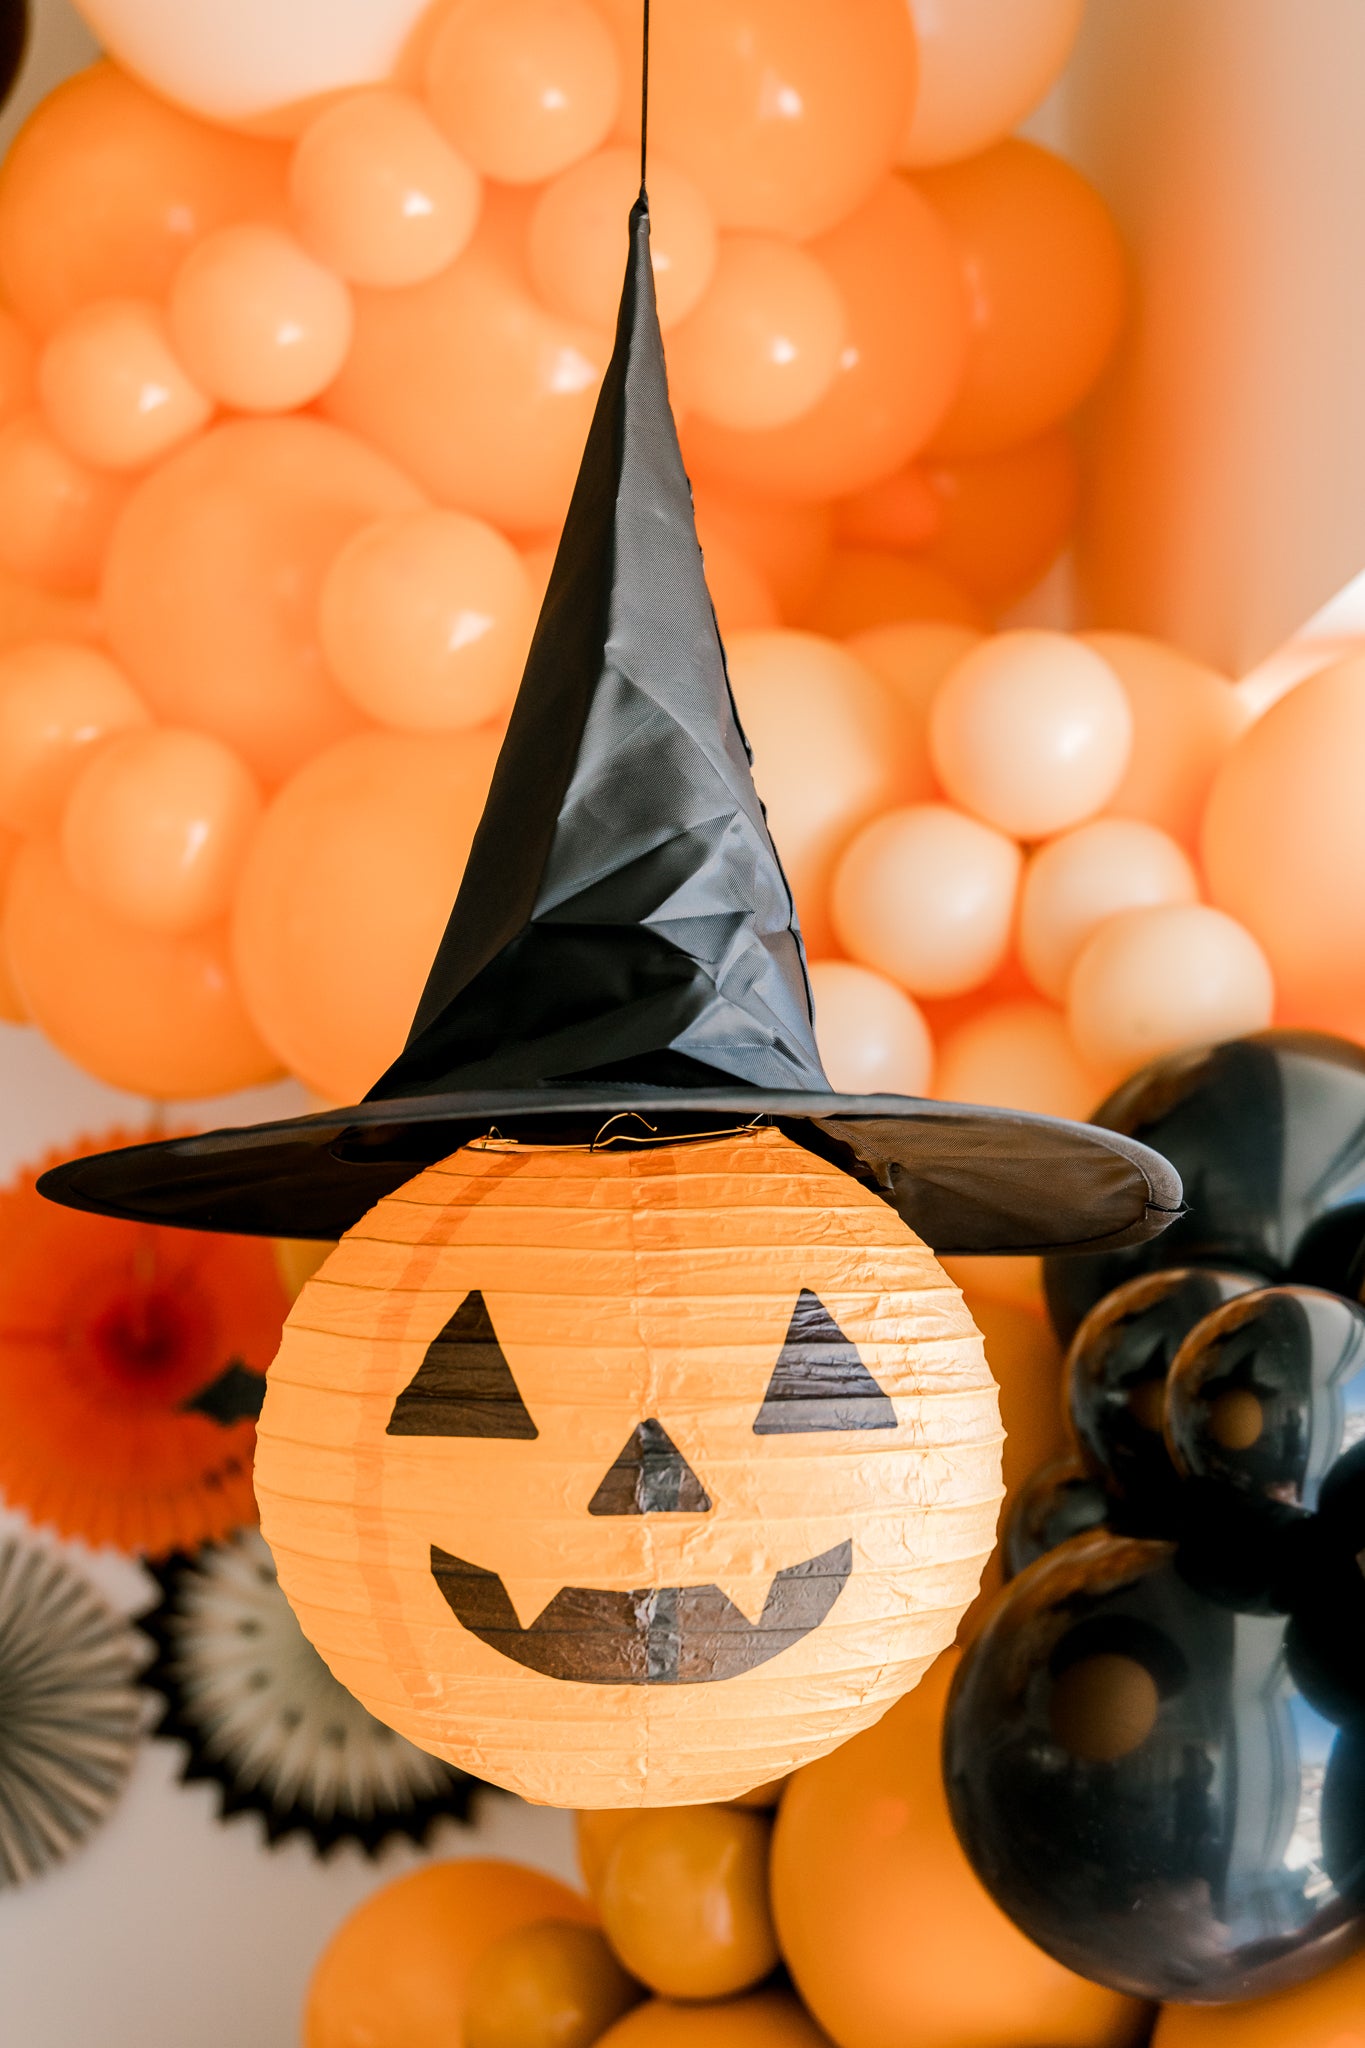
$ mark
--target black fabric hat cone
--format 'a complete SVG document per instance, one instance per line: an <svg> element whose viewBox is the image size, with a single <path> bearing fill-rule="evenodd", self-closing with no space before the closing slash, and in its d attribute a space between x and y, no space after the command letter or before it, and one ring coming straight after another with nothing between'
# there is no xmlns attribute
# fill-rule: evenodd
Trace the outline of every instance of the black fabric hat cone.
<svg viewBox="0 0 1365 2048"><path fill-rule="evenodd" d="M478 834L404 1051L361 1104L323 1114L166 1141L73 1161L46 1174L41 1191L70 1205L138 1220L286 1236L334 1238L421 1167L491 1128L522 1141L593 1141L612 1118L612 1136L684 1137L765 1117L874 1186L939 1251L1110 1248L1154 1236L1180 1208L1180 1181L1160 1155L1111 1131L987 1108L831 1092L816 1051L804 955L790 892L767 830L729 688L668 397L643 195L631 214L629 256L615 342L534 641Z"/></svg>

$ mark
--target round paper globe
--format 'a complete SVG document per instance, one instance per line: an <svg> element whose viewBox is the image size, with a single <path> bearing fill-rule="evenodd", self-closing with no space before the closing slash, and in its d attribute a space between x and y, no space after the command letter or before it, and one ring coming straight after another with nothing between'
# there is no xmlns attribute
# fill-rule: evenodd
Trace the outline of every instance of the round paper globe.
<svg viewBox="0 0 1365 2048"><path fill-rule="evenodd" d="M534 287L549 308L567 318L606 328L614 325L621 290L623 227L639 189L639 152L620 146L604 148L564 171L539 193L527 227L527 259ZM649 164L650 248L660 326L665 332L691 312L711 281L717 258L717 232L711 208L695 182L651 151Z"/></svg>
<svg viewBox="0 0 1365 2048"><path fill-rule="evenodd" d="M957 1844L941 1784L940 1733L944 1706L956 1659L943 1656L915 1693L900 1702L873 1728L797 1775L785 1795L774 1838L771 1892L783 1957L812 2016L842 2048L1013 2048L1022 2041L1056 2044L1056 2048L1127 2048L1139 2038L1142 2009L1118 1994L1073 1975L1027 1941L986 1894Z"/></svg>
<svg viewBox="0 0 1365 2048"><path fill-rule="evenodd" d="M1064 67L1084 13L1084 0L955 0L948 8L932 0L910 0L919 56L919 83L910 119L900 150L900 162L915 168L973 157L1009 133L1045 95Z"/></svg>
<svg viewBox="0 0 1365 2048"><path fill-rule="evenodd" d="M1365 1027L1365 817L1354 771L1365 746L1365 659L1354 657L1299 682L1238 740L1218 772L1207 804L1200 844L1210 897L1251 931L1270 961L1281 1003L1292 1018L1354 1035Z"/></svg>
<svg viewBox="0 0 1365 2048"><path fill-rule="evenodd" d="M1063 1013L1052 1005L1027 998L995 1004L946 1032L939 1041L934 1093L946 1100L976 1102L1075 1120L1086 1120L1105 1093L1104 1077L1091 1072L1077 1054Z"/></svg>
<svg viewBox="0 0 1365 2048"><path fill-rule="evenodd" d="M1207 797L1217 770L1251 720L1245 703L1228 678L1176 648L1137 634L1101 630L1079 636L1111 666L1125 690L1133 718L1133 744L1126 771L1103 809L1113 816L1139 819L1159 827L1187 847L1196 844Z"/></svg>
<svg viewBox="0 0 1365 2048"><path fill-rule="evenodd" d="M383 1719L431 1751L540 1802L592 1808L689 1805L733 1798L845 1740L906 1688L954 1632L994 1540L1001 1446L994 1391L974 1328L934 1258L876 1194L772 1129L635 1151L474 1143L415 1177L355 1226L298 1297L270 1375L254 1467L263 1528L299 1622L338 1677Z"/></svg>
<svg viewBox="0 0 1365 2048"><path fill-rule="evenodd" d="M246 860L233 916L233 951L247 1006L277 1057L327 1101L355 1101L368 1089L401 1050L458 888L492 775L499 741L487 732L453 735L358 734L321 754L286 785L267 810Z"/></svg>
<svg viewBox="0 0 1365 2048"><path fill-rule="evenodd" d="M102 652L75 642L37 640L0 652L0 824L10 831L25 833L57 827L68 792L93 748L111 735L148 724L148 712L122 671Z"/></svg>
<svg viewBox="0 0 1365 2048"><path fill-rule="evenodd" d="M1082 947L1105 920L1123 910L1168 903L1189 904L1199 900L1199 881L1185 851L1167 834L1136 819L1105 817L1091 821L1039 847L1028 863L1021 892L1018 941L1020 959L1036 989L1056 1001L1064 1000L1071 969Z"/></svg>
<svg viewBox="0 0 1365 2048"><path fill-rule="evenodd" d="M928 1094L933 1064L933 1047L927 1025L917 1005L895 983L865 967L848 961L812 961L809 972L816 1009L817 1037L821 1060L832 1087L842 1093Z"/></svg>
<svg viewBox="0 0 1365 2048"><path fill-rule="evenodd" d="M852 840L835 868L830 899L832 922L842 948L856 960L887 975L918 997L963 994L989 980L1004 961L1009 941L1021 865L1019 847L1001 833L946 805L925 804L889 811L862 829Z"/></svg>
<svg viewBox="0 0 1365 2048"><path fill-rule="evenodd" d="M1177 904L1125 911L1102 924L1079 953L1069 977L1067 999L1068 1026L1082 1059L1115 1080L1164 1053L1239 1037L1266 1028L1272 1020L1276 991L1266 956L1249 931L1224 912L1203 904Z"/></svg>
<svg viewBox="0 0 1365 2048"><path fill-rule="evenodd" d="M308 1988L303 2027L303 2048L370 2048L374 2043L401 2042L403 2048L449 2048L460 2040L473 1969L492 1945L515 1930L548 1919L586 1924L593 1918L586 1899L538 1871L486 1858L432 1862L374 1891L342 1923L317 1962Z"/></svg>
<svg viewBox="0 0 1365 2048"><path fill-rule="evenodd" d="M321 112L300 137L290 165L290 200L296 230L317 260L351 283L389 289L422 281L440 272L459 254L474 230L482 200L482 184L476 172L448 144L419 100L390 89L351 94Z"/></svg>
<svg viewBox="0 0 1365 2048"><path fill-rule="evenodd" d="M596 2048L830 2048L827 2040L795 1998L787 1991L770 1990L719 2003L687 2004L654 1998L634 2009L602 2036Z"/></svg>
<svg viewBox="0 0 1365 2048"><path fill-rule="evenodd" d="M1113 670L1094 652L1065 634L1037 629L1019 629L997 635L969 651L949 673L934 698L929 721L929 753L941 784L954 801L1001 830L1023 840L1039 839L1072 826L1094 813L1111 797L1128 764L1134 726L1127 698Z"/></svg>
<svg viewBox="0 0 1365 2048"><path fill-rule="evenodd" d="M607 1937L626 1968L653 1991L678 1999L719 1999L748 1989L770 1974L779 1959L768 1899L769 1821L762 1815L718 1806L692 1806L637 1816L609 1849L596 1897Z"/></svg>
<svg viewBox="0 0 1365 2048"><path fill-rule="evenodd" d="M1214 2007L1170 2004L1159 2010L1152 2048L1292 2048L1365 2048L1365 1956L1356 1954L1292 1990L1278 1995Z"/></svg>
<svg viewBox="0 0 1365 2048"><path fill-rule="evenodd" d="M78 309L54 332L41 357L38 380L44 411L57 436L73 455L97 468L133 470L145 467L205 425L213 408L210 400L193 382L173 350L161 308L148 300L107 298Z"/></svg>

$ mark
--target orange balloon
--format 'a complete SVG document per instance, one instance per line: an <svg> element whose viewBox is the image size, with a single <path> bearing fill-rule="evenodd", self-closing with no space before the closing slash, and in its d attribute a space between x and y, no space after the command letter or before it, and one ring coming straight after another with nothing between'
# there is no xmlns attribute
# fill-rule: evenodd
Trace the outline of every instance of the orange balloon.
<svg viewBox="0 0 1365 2048"><path fill-rule="evenodd" d="M925 739L924 793L928 793L934 781L927 759L927 724L930 705L942 680L963 656L982 641L982 632L962 624L936 621L912 621L863 629L848 638L848 648L896 690Z"/></svg>
<svg viewBox="0 0 1365 2048"><path fill-rule="evenodd" d="M262 809L259 788L239 758L219 740L200 732L162 727L127 732L103 743L80 771L67 799L61 830L62 850L69 872L79 888L111 914L147 930L178 936L222 921L230 910L241 865Z"/></svg>
<svg viewBox="0 0 1365 2048"><path fill-rule="evenodd" d="M596 2048L830 2048L827 2040L790 1992L770 1990L722 2003L682 2004L655 1998L637 2007L603 2035Z"/></svg>
<svg viewBox="0 0 1365 2048"><path fill-rule="evenodd" d="M1133 717L1133 743L1128 768L1104 809L1108 815L1146 820L1187 845L1194 844L1214 775L1250 719L1246 708L1229 679L1177 649L1136 634L1100 630L1079 636L1109 664L1123 685Z"/></svg>
<svg viewBox="0 0 1365 2048"><path fill-rule="evenodd" d="M913 463L842 500L834 507L837 539L848 547L900 553L915 552L927 546L942 525L943 506L923 466Z"/></svg>
<svg viewBox="0 0 1365 2048"><path fill-rule="evenodd" d="M527 259L534 287L549 308L563 317L602 327L614 326L624 267L626 223L640 183L639 152L620 146L603 149L559 174L537 197L528 228ZM665 332L690 313L707 288L715 268L718 244L714 215L698 185L651 150L649 165L650 246L660 326Z"/></svg>
<svg viewBox="0 0 1365 2048"><path fill-rule="evenodd" d="M1074 438L1064 429L1055 429L1040 438L997 454L954 463L934 462L927 468L927 481L939 505L939 519L924 551L924 559L958 580L986 605L998 610L1023 596L1048 569L1065 543L1075 523L1080 497L1079 462Z"/></svg>
<svg viewBox="0 0 1365 2048"><path fill-rule="evenodd" d="M333 675L360 710L379 722L410 730L451 730L477 725L507 710L517 690L534 623L531 582L519 553L492 527L463 513L433 509L400 514L359 531L339 552L322 587L319 616L320 639Z"/></svg>
<svg viewBox="0 0 1365 2048"><path fill-rule="evenodd" d="M1042 1464L1063 1452L1069 1443L1065 1409L1062 1350L1046 1318L1039 1311L986 1296L969 1287L966 1297L970 1313L983 1337L988 1365L999 1387L1001 1419L1005 1432L1003 1471L1007 1499ZM1038 1270L1038 1260L1009 1262ZM970 1267L978 1262L967 1260L954 1263Z"/></svg>
<svg viewBox="0 0 1365 2048"><path fill-rule="evenodd" d="M813 629L841 638L872 628L920 619L955 623L983 630L989 623L983 610L964 589L932 564L892 553L850 548L834 551L824 584L806 620Z"/></svg>
<svg viewBox="0 0 1365 2048"><path fill-rule="evenodd" d="M317 262L293 236L272 225L244 223L220 229L199 242L182 263L172 286L168 321L176 350L201 388L236 410L269 413L286 411L309 403L333 380L349 348L354 321L349 289L335 273Z"/></svg>
<svg viewBox="0 0 1365 2048"><path fill-rule="evenodd" d="M974 989L987 982L1003 963L1010 938L1021 860L1016 843L981 822L943 804L921 804L886 812L856 834L836 866L829 900L834 928L845 953L890 977L917 996L948 996Z"/></svg>
<svg viewBox="0 0 1365 2048"><path fill-rule="evenodd" d="M813 597L825 575L831 551L831 515L828 506L817 504L800 505L753 497L738 489L697 480L692 484L698 531L707 558L716 541L721 539L752 562L774 594L785 620L795 620Z"/></svg>
<svg viewBox="0 0 1365 2048"><path fill-rule="evenodd" d="M780 425L804 415L833 383L846 333L845 305L829 271L804 248L773 236L729 233L721 238L714 275L695 310L675 329L669 346L670 378L680 407L735 429L761 429Z"/></svg>
<svg viewBox="0 0 1365 2048"><path fill-rule="evenodd" d="M55 330L42 355L38 382L45 414L57 437L76 458L97 468L132 470L146 467L207 423L213 403L193 382L173 350L162 309L151 301L125 298L96 300L76 310Z"/></svg>
<svg viewBox="0 0 1365 2048"><path fill-rule="evenodd" d="M149 723L147 710L121 671L102 652L73 642L41 641L18 646L0 655L0 825L20 833L56 828L71 785L88 759L90 749L109 735Z"/></svg>
<svg viewBox="0 0 1365 2048"><path fill-rule="evenodd" d="M687 0L687 4L658 7L652 16L649 115L649 143L694 178L712 204L720 226L781 234L801 239L827 231L863 202L890 166L915 87L915 39L903 0ZM636 0L607 0L606 10L616 26L627 79L638 77L641 12ZM622 134L639 141L639 108L633 92L623 98Z"/></svg>
<svg viewBox="0 0 1365 2048"><path fill-rule="evenodd" d="M713 533L704 546L704 572L720 630L726 638L736 633L774 629L781 625L781 613L769 582L746 554L722 535Z"/></svg>
<svg viewBox="0 0 1365 2048"><path fill-rule="evenodd" d="M1084 0L955 0L947 8L931 0L910 0L921 60L919 88L901 150L901 161L914 167L969 158L1009 133L1043 97L1062 70L1083 17Z"/></svg>
<svg viewBox="0 0 1365 2048"><path fill-rule="evenodd" d="M1365 1955L1357 1954L1291 1990L1275 1996L1216 2007L1169 2005L1159 2011L1151 2048L1365 2048Z"/></svg>
<svg viewBox="0 0 1365 2048"><path fill-rule="evenodd" d="M808 946L816 953L833 951L826 899L833 865L853 832L867 819L898 800L905 788L904 718L892 693L853 657L833 643L807 633L773 632L735 636L728 650L730 679L740 717L754 754L755 778L775 843L793 891Z"/></svg>
<svg viewBox="0 0 1365 2048"><path fill-rule="evenodd" d="M126 499L126 488L120 480L92 469L68 452L53 436L37 412L25 412L0 428L0 566L45 588L59 592L85 592L95 587L117 517Z"/></svg>
<svg viewBox="0 0 1365 2048"><path fill-rule="evenodd" d="M946 1100L970 1101L1078 1120L1086 1120L1106 1092L1104 1076L1090 1072L1075 1051L1062 1010L1036 999L1025 998L999 1003L958 1025L938 1042L935 1094Z"/></svg>
<svg viewBox="0 0 1365 2048"><path fill-rule="evenodd" d="M0 173L0 289L22 319L44 333L89 300L115 295L162 297L182 256L199 236L229 221L254 217L276 218L282 207L287 151L279 144L229 133L176 109L104 61L62 83L39 104L4 157Z"/></svg>
<svg viewBox="0 0 1365 2048"><path fill-rule="evenodd" d="M513 532L534 533L557 528L567 507L611 342L608 333L563 320L544 308L529 289L521 254L527 202L518 195L490 188L478 229L464 253L437 277L404 290L358 293L355 338L347 362L323 401L326 411L396 460L440 502L458 506Z"/></svg>
<svg viewBox="0 0 1365 2048"><path fill-rule="evenodd" d="M1068 980L1067 1013L1070 1032L1081 1057L1112 1083L1162 1054L1231 1039L1269 1026L1276 996L1269 963L1250 931L1216 908L1198 903L1164 905L1121 912L1102 923L1078 955Z"/></svg>
<svg viewBox="0 0 1365 2048"><path fill-rule="evenodd" d="M234 749L266 784L278 783L317 751L359 724L359 716L328 676L316 631L318 596L325 573L345 540L376 519L420 506L420 494L389 462L348 434L315 419L300 417L224 423L175 455L136 487L110 547L102 591L103 615L111 647L160 717L213 733Z"/></svg>
<svg viewBox="0 0 1365 2048"><path fill-rule="evenodd" d="M947 1257L942 1261L945 1270L978 1309L987 1302L1022 1311L1037 1321L1046 1316L1041 1261L1036 1257L1024 1255L972 1255L960 1257Z"/></svg>
<svg viewBox="0 0 1365 2048"><path fill-rule="evenodd" d="M498 754L498 737L483 730L457 736L362 733L322 753L289 782L271 804L248 854L233 921L233 953L250 1013L279 1059L327 1101L356 1101L400 1052L452 905Z"/></svg>
<svg viewBox="0 0 1365 2048"><path fill-rule="evenodd" d="M20 1024L30 1021L27 1008L12 975L3 941L3 909L14 864L23 842L19 835L0 828L0 1019L6 1022Z"/></svg>
<svg viewBox="0 0 1365 2048"><path fill-rule="evenodd" d="M1043 845L1029 861L1020 900L1019 953L1033 986L1056 1002L1064 999L1072 965L1090 937L1108 917L1125 910L1155 904L1197 902L1199 881L1187 856L1174 840L1154 827L1135 819L1097 818Z"/></svg>
<svg viewBox="0 0 1365 2048"><path fill-rule="evenodd" d="M943 226L931 207L903 179L886 179L857 211L808 246L832 276L845 301L848 334L834 381L821 399L796 421L759 431L743 431L698 418L683 423L684 452L702 475L758 494L809 502L853 493L898 469L921 447L942 418L958 386L966 359L967 311L959 259Z"/></svg>
<svg viewBox="0 0 1365 2048"><path fill-rule="evenodd" d="M578 1810L574 1816L576 1856L585 1887L592 1898L597 1900L609 1853L622 1832L638 1818L638 1809L618 1808L597 1810Z"/></svg>
<svg viewBox="0 0 1365 2048"><path fill-rule="evenodd" d="M1074 1975L1032 1945L992 1902L972 1871L952 1829L941 1779L939 1729L956 1658L949 1652L877 1725L797 1774L784 1798L775 1833L772 1872L773 1905L785 1960L812 2015L844 2048L1014 2048L1024 2040L1067 2048L1125 2048L1138 2038L1142 2009L1117 1994Z"/></svg>
<svg viewBox="0 0 1365 2048"><path fill-rule="evenodd" d="M417 98L397 91L379 89L349 93L319 114L304 131L293 152L288 180L293 222L304 244L321 263L355 284L391 288L420 282L444 269L462 251L474 229L482 202L482 182L471 166L451 148Z"/></svg>
<svg viewBox="0 0 1365 2048"><path fill-rule="evenodd" d="M469 1858L428 1863L374 1892L344 1920L319 1958L309 1986L303 2024L303 2048L453 2048L460 2042L473 1968L492 1945L523 1926L550 1919L586 1923L593 1917L585 1899L538 1871L491 1859Z"/></svg>
<svg viewBox="0 0 1365 2048"><path fill-rule="evenodd" d="M54 639L86 643L99 638L101 629L92 597L42 590L0 565L0 652L37 640Z"/></svg>
<svg viewBox="0 0 1365 2048"><path fill-rule="evenodd" d="M613 36L587 0L459 0L446 14L428 51L424 86L436 121L462 155L486 176L510 184L534 184L548 178L589 153L606 139L615 121L621 90L621 68Z"/></svg>
<svg viewBox="0 0 1365 2048"><path fill-rule="evenodd" d="M816 1009L817 1042L823 1066L833 1089L850 1094L896 1093L914 1096L928 1095L934 1055L928 1027L917 1005L891 980L851 961L812 961L809 972Z"/></svg>
<svg viewBox="0 0 1365 2048"><path fill-rule="evenodd" d="M777 1965L778 1950L768 1903L769 1822L759 1813L701 1804L644 1814L622 1833L608 1852L597 1898L605 1932L625 1967L654 1991L673 1998L708 1999L728 1997L759 1982Z"/></svg>
<svg viewBox="0 0 1365 2048"><path fill-rule="evenodd" d="M1032 143L1013 137L969 161L922 173L915 181L951 234L971 284L972 337L960 391L932 441L934 454L951 458L986 455L1031 440L1075 409L1095 384L1118 339L1126 302L1125 256L1111 217L1093 187L1064 159Z"/></svg>
<svg viewBox="0 0 1365 2048"><path fill-rule="evenodd" d="M99 1080L140 1095L169 1100L214 1096L273 1079L280 1064L257 1036L243 1005L231 966L224 924L178 939L143 930L115 918L75 887L54 838L40 836L30 839L17 858L6 897L4 935L8 965L32 1019L60 1051Z"/></svg>
<svg viewBox="0 0 1365 2048"><path fill-rule="evenodd" d="M512 1931L491 1945L475 1962L470 1977L462 2034L463 2048L592 2048L608 2026L642 1998L642 1988L626 1974L599 1929L572 1922L545 1920Z"/></svg>
<svg viewBox="0 0 1365 2048"><path fill-rule="evenodd" d="M13 314L0 308L0 424L30 408L35 396L37 356L33 341Z"/></svg>

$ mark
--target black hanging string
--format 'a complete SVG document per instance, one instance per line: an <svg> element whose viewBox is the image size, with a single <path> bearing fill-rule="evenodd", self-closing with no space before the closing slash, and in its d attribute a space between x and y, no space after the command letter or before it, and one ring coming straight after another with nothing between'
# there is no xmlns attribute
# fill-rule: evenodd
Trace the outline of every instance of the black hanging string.
<svg viewBox="0 0 1365 2048"><path fill-rule="evenodd" d="M643 0L641 97L640 198L647 200L646 184L649 59L650 0Z"/></svg>

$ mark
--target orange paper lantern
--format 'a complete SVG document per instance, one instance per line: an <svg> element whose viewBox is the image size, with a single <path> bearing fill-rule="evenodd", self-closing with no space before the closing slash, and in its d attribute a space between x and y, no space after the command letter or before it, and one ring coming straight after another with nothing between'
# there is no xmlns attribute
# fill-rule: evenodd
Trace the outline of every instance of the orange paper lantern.
<svg viewBox="0 0 1365 2048"><path fill-rule="evenodd" d="M970 1317L932 1255L874 1194L770 1128L698 1143L623 1152L483 1143L465 1148L380 1201L301 1291L270 1379L256 1472L264 1528L300 1623L339 1677L372 1711L429 1750L544 1803L600 1807L725 1800L831 1748L884 1711L951 1637L992 1545L1001 1469L995 1394Z"/></svg>

